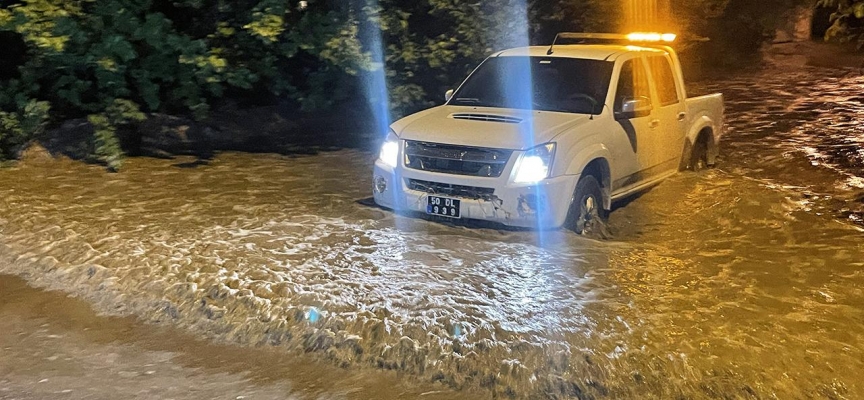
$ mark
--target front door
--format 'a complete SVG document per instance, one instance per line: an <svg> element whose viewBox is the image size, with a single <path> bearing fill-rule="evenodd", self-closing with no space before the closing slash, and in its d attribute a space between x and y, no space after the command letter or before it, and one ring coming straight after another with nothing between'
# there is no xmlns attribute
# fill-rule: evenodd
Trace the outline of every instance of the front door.
<svg viewBox="0 0 864 400"><path fill-rule="evenodd" d="M653 138L659 125L652 98L646 65L641 56L623 62L619 74L619 78L615 93L613 110L616 122L611 151L615 159L615 163L620 173L614 176L613 191L636 185L648 179L652 169L660 163L661 158Z"/></svg>

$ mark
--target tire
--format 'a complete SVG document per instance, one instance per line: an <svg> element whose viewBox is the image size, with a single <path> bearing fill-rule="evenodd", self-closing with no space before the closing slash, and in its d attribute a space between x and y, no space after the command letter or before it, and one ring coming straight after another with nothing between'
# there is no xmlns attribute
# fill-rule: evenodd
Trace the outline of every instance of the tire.
<svg viewBox="0 0 864 400"><path fill-rule="evenodd" d="M708 162L708 146L707 142L704 138L700 138L694 146L691 152L691 157L689 163L689 169L695 172L701 171L706 169L709 167Z"/></svg>
<svg viewBox="0 0 864 400"><path fill-rule="evenodd" d="M582 177L577 184L569 210L565 224L566 228L571 230L578 234L585 234L598 228L598 224L605 224L608 214L603 205L603 195L601 186L595 177L591 175L587 175Z"/></svg>

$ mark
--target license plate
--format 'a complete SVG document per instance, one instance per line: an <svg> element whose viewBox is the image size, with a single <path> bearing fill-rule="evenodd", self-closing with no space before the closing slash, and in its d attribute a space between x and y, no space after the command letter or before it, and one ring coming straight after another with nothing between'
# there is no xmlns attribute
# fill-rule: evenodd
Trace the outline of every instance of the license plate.
<svg viewBox="0 0 864 400"><path fill-rule="evenodd" d="M427 214L437 216L452 218L461 218L461 208L460 210L461 200L434 196L427 196Z"/></svg>

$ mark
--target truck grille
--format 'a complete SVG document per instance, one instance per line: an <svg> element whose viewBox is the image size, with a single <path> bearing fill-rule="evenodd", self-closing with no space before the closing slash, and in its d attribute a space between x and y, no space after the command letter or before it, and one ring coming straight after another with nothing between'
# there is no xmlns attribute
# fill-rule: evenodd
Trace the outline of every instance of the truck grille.
<svg viewBox="0 0 864 400"><path fill-rule="evenodd" d="M426 171L460 175L488 177L500 177L513 151L507 150L440 144L412 141L406 141L405 152L405 163L407 168Z"/></svg>
<svg viewBox="0 0 864 400"><path fill-rule="evenodd" d="M436 194L473 199L489 199L494 193L494 188L487 188L459 185L441 183L412 179L407 179L407 183L408 189L432 194Z"/></svg>

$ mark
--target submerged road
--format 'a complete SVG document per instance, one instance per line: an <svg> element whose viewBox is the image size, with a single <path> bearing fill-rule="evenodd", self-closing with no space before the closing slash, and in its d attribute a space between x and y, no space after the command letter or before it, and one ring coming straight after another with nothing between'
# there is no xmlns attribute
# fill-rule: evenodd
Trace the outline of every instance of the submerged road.
<svg viewBox="0 0 864 400"><path fill-rule="evenodd" d="M226 153L198 168L178 168L182 160L131 159L123 173L108 176L90 166L64 161L20 165L0 173L0 272L24 277L31 285L70 293L87 303L27 288L16 278L2 278L0 398L109 398L118 389L138 398L231 396L321 398L474 398L493 395L523 398L864 398L864 149L864 77L808 68L801 71L769 71L701 85L697 90L725 92L729 127L718 168L702 173L682 173L611 213L609 240L590 240L564 231L532 232L449 225L404 217L369 206L371 153L346 150L297 157ZM319 380L344 373L352 378ZM280 365L269 372L260 365Z"/></svg>
<svg viewBox="0 0 864 400"><path fill-rule="evenodd" d="M0 399L66 400L71 399L291 399L400 399L404 398L453 399L454 392L424 385L406 385L392 373L355 373L298 355L275 351L271 348L255 349L216 344L169 327L144 325L131 317L122 318L97 315L87 303L56 292L33 289L23 279L0 274L0 361Z"/></svg>

